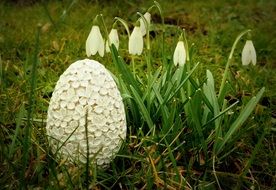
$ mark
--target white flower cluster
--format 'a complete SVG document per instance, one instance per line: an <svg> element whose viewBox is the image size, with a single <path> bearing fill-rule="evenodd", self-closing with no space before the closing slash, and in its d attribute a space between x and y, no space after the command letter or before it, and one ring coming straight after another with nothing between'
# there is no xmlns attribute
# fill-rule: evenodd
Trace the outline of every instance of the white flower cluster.
<svg viewBox="0 0 276 190"><path fill-rule="evenodd" d="M104 51L106 51L108 54L110 51L109 45L114 44L117 50L119 49L119 37L118 32L116 28L112 28L108 36L109 40L104 41L98 25L93 24L93 25L86 41L86 55L89 57L96 54L97 52L102 58L104 55ZM149 26L150 26L151 22L151 14L147 11L144 15L144 16L146 23L140 18L139 21L140 25L134 27L133 31L129 37L129 53L133 55L141 55L143 50L144 43L143 42L143 36L145 36Z"/></svg>
<svg viewBox="0 0 276 190"><path fill-rule="evenodd" d="M54 151L60 148L61 158L67 158L72 161L79 160L84 163L86 162L87 146L86 125L88 132L88 140L90 160L95 157L95 163L99 166L105 166L109 164L119 149L123 140L126 138L126 122L124 106L115 82L109 72L98 62L93 60L85 59L73 63L60 77L56 85L49 105L46 130L49 137L49 141Z"/></svg>
<svg viewBox="0 0 276 190"><path fill-rule="evenodd" d="M116 28L114 28L118 20L123 23L123 24L127 30L129 37L128 46L128 50L129 54L134 55L141 55L143 51L144 46L144 42L143 38L147 33L148 35L152 24L151 21L151 14L147 11L143 16L139 13L141 17L136 21L140 24L135 24L132 33L130 34L127 23L122 19L117 19L114 24L108 36L108 40L105 41L101 34L99 26L93 23L91 31L86 41L86 54L88 57L95 54L99 53L102 58L106 49L106 53L110 52L110 47L113 43L118 51L119 48L119 37L118 32ZM189 59L189 50L185 35L183 37L184 31L180 36L173 55L173 61L175 66L184 66ZM252 40L247 40L242 52L242 64L246 66L250 64L256 65L257 60L256 59L256 51L253 44ZM147 40L147 48L150 49L149 41L149 34ZM99 16L97 14L96 18Z"/></svg>

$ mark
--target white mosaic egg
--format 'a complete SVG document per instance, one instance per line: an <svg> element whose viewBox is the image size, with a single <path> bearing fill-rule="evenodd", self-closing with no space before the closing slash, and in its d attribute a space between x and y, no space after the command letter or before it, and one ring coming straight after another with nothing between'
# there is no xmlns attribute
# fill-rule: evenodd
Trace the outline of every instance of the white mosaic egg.
<svg viewBox="0 0 276 190"><path fill-rule="evenodd" d="M49 104L46 129L50 145L55 153L57 150L59 154L63 159L67 159L71 162L79 161L86 164L87 144L89 151L89 160L100 166L106 167L112 160L120 148L122 142L126 137L126 119L124 107L120 93L115 82L109 72L102 64L94 60L84 59L71 64L67 70L61 75L56 85ZM86 134L87 127L87 136Z"/></svg>

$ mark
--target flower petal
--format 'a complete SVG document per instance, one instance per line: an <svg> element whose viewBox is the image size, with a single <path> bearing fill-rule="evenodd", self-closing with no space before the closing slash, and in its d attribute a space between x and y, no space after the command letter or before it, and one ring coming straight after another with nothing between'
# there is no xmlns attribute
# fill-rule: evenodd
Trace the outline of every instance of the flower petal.
<svg viewBox="0 0 276 190"><path fill-rule="evenodd" d="M104 55L104 41L102 37L99 43L98 52L101 57L105 56Z"/></svg>
<svg viewBox="0 0 276 190"><path fill-rule="evenodd" d="M142 18L140 18L139 21L140 21L140 25L141 31L143 36L146 35L147 30L146 32L146 26ZM144 16L148 24L149 27L151 20L151 14L148 12L147 12L142 16Z"/></svg>
<svg viewBox="0 0 276 190"><path fill-rule="evenodd" d="M174 64L176 67L179 63L180 66L183 66L185 64L186 60L186 53L184 43L183 41L179 41L177 44L176 48L175 49L173 57Z"/></svg>
<svg viewBox="0 0 276 190"><path fill-rule="evenodd" d="M118 51L119 47L119 38L118 34L117 29L112 29L110 33L109 34L110 45L113 44L114 44ZM109 49L108 41L106 41L106 52L110 52L110 47Z"/></svg>
<svg viewBox="0 0 276 190"><path fill-rule="evenodd" d="M86 54L88 57L91 56L92 53L91 52L92 38L91 40L92 36L92 28L91 30L86 41Z"/></svg>
<svg viewBox="0 0 276 190"><path fill-rule="evenodd" d="M92 55L95 55L98 51L98 49L100 41L98 33L100 33L99 27L95 25L92 27L91 36L91 40L90 44L91 42L90 50Z"/></svg>
<svg viewBox="0 0 276 190"><path fill-rule="evenodd" d="M119 38L118 34L117 29L112 29L109 35L110 41L112 45L113 43L118 50L119 47Z"/></svg>
<svg viewBox="0 0 276 190"><path fill-rule="evenodd" d="M139 26L135 26L131 35L129 39L129 53L133 55L141 55L143 50L143 38L140 27Z"/></svg>
<svg viewBox="0 0 276 190"><path fill-rule="evenodd" d="M98 47L97 46L98 49L97 50L100 56L103 57L104 55L104 41L100 31L99 27L97 27L97 33Z"/></svg>
<svg viewBox="0 0 276 190"><path fill-rule="evenodd" d="M242 64L244 65L248 65L252 62L253 65L256 65L256 52L252 41L251 40L247 40L244 47L242 51Z"/></svg>
<svg viewBox="0 0 276 190"><path fill-rule="evenodd" d="M92 55L95 55L98 51L100 55L100 56L104 57L104 41L102 36L100 32L99 26L95 25L93 25L88 37L86 41L86 53L88 57Z"/></svg>

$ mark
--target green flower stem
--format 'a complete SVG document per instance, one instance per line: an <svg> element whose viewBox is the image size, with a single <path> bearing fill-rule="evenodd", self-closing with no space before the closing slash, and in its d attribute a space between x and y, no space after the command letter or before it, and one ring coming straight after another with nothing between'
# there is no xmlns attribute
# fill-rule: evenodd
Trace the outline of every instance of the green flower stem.
<svg viewBox="0 0 276 190"><path fill-rule="evenodd" d="M101 21L103 25L104 33L105 31L105 36L108 42L108 44L111 44L110 41L108 32L105 22L103 18L103 16L104 15L100 14Z"/></svg>
<svg viewBox="0 0 276 190"><path fill-rule="evenodd" d="M186 59L187 71L189 74L190 70L190 61L189 52L189 48L186 36L185 30L184 28L182 32L184 39L184 45L186 53ZM191 85L188 81L187 86L187 87L188 97L192 96L191 95Z"/></svg>
<svg viewBox="0 0 276 190"><path fill-rule="evenodd" d="M134 55L131 55L131 59L133 71L133 75L135 78L135 59Z"/></svg>
<svg viewBox="0 0 276 190"><path fill-rule="evenodd" d="M148 75L148 80L149 78L148 84L150 83L151 77L151 73L152 75L151 70L152 70L151 65L151 56L150 41L149 34L149 30L147 30L147 42L146 40L147 46L147 61Z"/></svg>
<svg viewBox="0 0 276 190"><path fill-rule="evenodd" d="M151 74L152 70L151 57L151 53L150 40L149 31L149 27L147 23L147 29L146 29L147 31L146 38L147 54L147 63L148 75L151 76L152 72ZM149 77L149 80L151 80L150 78L152 77Z"/></svg>
<svg viewBox="0 0 276 190"><path fill-rule="evenodd" d="M93 25L99 25L98 18L99 15L95 15L97 16L93 19Z"/></svg>
<svg viewBox="0 0 276 190"><path fill-rule="evenodd" d="M116 17L114 18L116 23L118 20L125 28L127 32L128 36L128 39L130 37L130 33L128 25L126 21L119 17Z"/></svg>
<svg viewBox="0 0 276 190"><path fill-rule="evenodd" d="M224 88L227 76L228 76L229 68L230 64L232 60L234 51L237 45L237 44L241 38L241 37L252 30L249 30L251 29L247 30L239 34L239 35L235 40L234 42L229 56L228 59L225 69L223 77L220 88L218 98L219 96L219 100L221 100L222 97L220 96L223 94L221 94Z"/></svg>
<svg viewBox="0 0 276 190"><path fill-rule="evenodd" d="M147 72L149 76L148 79L150 80L151 72L152 68L151 70L151 52L150 43L149 28L149 24L143 15L139 12L136 13L140 16L144 23L146 27L146 41L147 57L147 67L148 71ZM150 81L147 83L149 84Z"/></svg>
<svg viewBox="0 0 276 190"><path fill-rule="evenodd" d="M158 8L161 18L162 22L162 60L164 65L165 61L164 46L165 42L164 43L165 36L164 38L165 30L165 25L163 12L160 4L156 1L154 1L155 6Z"/></svg>

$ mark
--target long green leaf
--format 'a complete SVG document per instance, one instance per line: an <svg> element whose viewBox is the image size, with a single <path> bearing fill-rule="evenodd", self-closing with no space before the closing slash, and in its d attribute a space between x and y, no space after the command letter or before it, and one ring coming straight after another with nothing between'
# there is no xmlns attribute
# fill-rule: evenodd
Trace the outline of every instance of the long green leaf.
<svg viewBox="0 0 276 190"><path fill-rule="evenodd" d="M230 128L222 140L222 142L218 144L217 145L215 149L215 154L218 155L221 151L225 144L229 141L231 137L244 122L245 122L252 112L265 91L265 87L263 87L258 93L258 94L249 101L238 117L230 127Z"/></svg>
<svg viewBox="0 0 276 190"><path fill-rule="evenodd" d="M145 93L144 94L142 99L145 100L148 95L151 94L153 85L155 84L157 80L159 75L160 75L161 69L161 67L157 69L154 75L153 75L148 87L147 88Z"/></svg>
<svg viewBox="0 0 276 190"><path fill-rule="evenodd" d="M117 69L121 75L126 84L128 84L128 88L130 84L131 85L136 89L137 93L141 96L142 94L138 84L133 75L127 67L125 62L124 61L118 54L118 52L113 43L111 46L111 50L113 61L114 62Z"/></svg>
<svg viewBox="0 0 276 190"><path fill-rule="evenodd" d="M192 98L190 98L190 100L188 103L188 115L190 115L193 122L199 138L203 149L204 151L205 156L207 157L207 145L205 140L204 137L200 119L200 115L198 111L200 110L201 102L201 96L199 90L198 90Z"/></svg>
<svg viewBox="0 0 276 190"><path fill-rule="evenodd" d="M156 111L157 113L159 108L164 111L165 117L167 118L169 114L169 112L168 107L164 104L163 103L164 101L161 95L156 86L153 86L153 90L156 96L158 101L159 101L159 104L157 105L161 105L163 106L158 106L157 110Z"/></svg>
<svg viewBox="0 0 276 190"><path fill-rule="evenodd" d="M165 103L175 96L183 86L188 80L195 70L199 64L199 61L193 68L190 72L185 78L177 87L174 91L171 92L169 97L165 97L164 100Z"/></svg>
<svg viewBox="0 0 276 190"><path fill-rule="evenodd" d="M217 115L215 116L210 120L203 125L203 127L209 124L224 114L231 109L238 103L240 102L238 101L237 101L231 105L227 108L222 111Z"/></svg>
<svg viewBox="0 0 276 190"><path fill-rule="evenodd" d="M32 62L32 66L30 82L30 90L28 100L29 106L27 110L27 124L25 130L23 145L23 158L22 156L23 165L21 173L21 179L20 188L22 188L26 186L25 176L25 172L27 168L29 157L29 151L31 139L32 125L33 114L35 103L35 94L37 75L37 69L39 62L38 56L40 47L40 28L38 28L36 36L35 49L35 53L34 51Z"/></svg>
<svg viewBox="0 0 276 190"><path fill-rule="evenodd" d="M19 112L16 120L16 124L15 133L12 138L12 142L9 148L9 156L7 157L11 158L11 157L15 151L15 147L16 141L18 137L20 130L22 122L22 118L24 117L25 108L24 104L22 104L19 110Z"/></svg>
<svg viewBox="0 0 276 190"><path fill-rule="evenodd" d="M130 86L130 88L131 90L135 101L138 105L142 113L142 114L150 129L153 127L153 123L149 113L141 98L141 97L133 86Z"/></svg>
<svg viewBox="0 0 276 190"><path fill-rule="evenodd" d="M203 86L204 94L206 94L207 98L211 104L213 108L214 111L213 114L215 116L219 115L220 111L220 109L218 99L216 95L215 88L214 79L212 74L208 69L206 72L207 77L207 81L205 85ZM221 118L217 118L217 119L213 121L215 121L215 142L218 142L222 135L221 124L220 125Z"/></svg>

